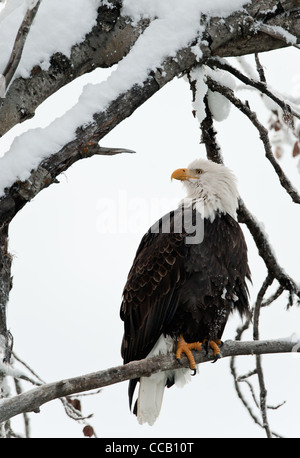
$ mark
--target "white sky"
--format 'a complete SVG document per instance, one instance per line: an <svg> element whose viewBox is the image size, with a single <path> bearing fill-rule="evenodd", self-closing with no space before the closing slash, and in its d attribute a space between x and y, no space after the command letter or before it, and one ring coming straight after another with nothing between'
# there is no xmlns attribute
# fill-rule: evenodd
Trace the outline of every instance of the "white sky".
<svg viewBox="0 0 300 458"><path fill-rule="evenodd" d="M139 240L154 220L177 203L184 196L180 183L169 182L173 169L184 166L197 157L205 157L204 146L199 144L200 133L198 124L191 114L191 95L184 79L176 79L155 95L104 139L102 146L123 147L135 150L136 154L111 157L95 157L78 163L60 177L60 183L43 191L17 215L10 227L10 250L14 257L13 266L14 285L8 309L8 325L14 336L16 353L48 382L108 368L121 364L120 348L123 330L119 315L122 292ZM161 415L153 427L138 425L134 416L129 413L126 383L105 388L100 395L83 398L83 414L95 413L90 422L100 437L265 437L264 432L254 424L235 394L227 358L213 365L209 363L200 366L199 374L184 388L166 390ZM264 225L279 261L290 275L299 281L299 210L280 187L272 169L264 158L264 152L256 130L233 108L228 119L216 125L226 164L232 168L238 177L241 195L250 209ZM299 407L300 355L263 356L269 404L274 405L287 401L279 410L269 411L271 429L287 437L300 437ZM80 437L82 426L67 418L58 400L41 407L41 413L31 415L33 437ZM285 91L295 85L299 59L299 49L289 49L260 55L269 83L276 89ZM287 296L262 313L261 339L286 337L299 332L300 308L285 311ZM27 123L27 128L46 124L66 110L79 96L82 82L78 81L54 96L38 110L37 118ZM247 230L243 228L248 241L250 262L254 283L250 290L253 301L266 272ZM294 161L287 152L281 162L295 186L299 187L299 174ZM269 118L258 98L247 91L238 95L248 98L257 108L262 121ZM239 319L235 315L228 324L223 340L234 338ZM98 83L106 78L111 71L99 70L81 80ZM241 373L249 371L255 365L252 357L240 357L239 362ZM18 431L22 428L21 419L12 421ZM4 149L9 139L4 139L0 145ZM111 214L106 211L108 202L112 207ZM185 420L178 421L179 413Z"/></svg>

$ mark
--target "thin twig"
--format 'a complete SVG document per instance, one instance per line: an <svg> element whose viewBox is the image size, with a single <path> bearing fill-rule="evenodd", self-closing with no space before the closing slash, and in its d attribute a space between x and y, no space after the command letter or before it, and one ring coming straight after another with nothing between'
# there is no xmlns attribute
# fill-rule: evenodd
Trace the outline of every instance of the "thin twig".
<svg viewBox="0 0 300 458"><path fill-rule="evenodd" d="M260 389L260 408L262 416L263 422L263 426L266 432L266 434L268 438L272 438L272 432L271 432L268 420L267 411L266 398L267 400L267 391L265 385L263 372L260 355L256 355L256 365L259 383Z"/></svg>
<svg viewBox="0 0 300 458"><path fill-rule="evenodd" d="M259 404L257 399L256 398L255 392L253 387L251 383L248 380L244 379L243 380L239 380L241 381L245 383L246 383L249 388L251 395L255 405L256 405L257 408L259 408Z"/></svg>
<svg viewBox="0 0 300 458"><path fill-rule="evenodd" d="M231 373L233 377L235 389L238 396L244 406L255 423L261 427L263 427L262 424L259 419L254 413L251 407L247 401L240 388L239 381L238 383L239 376L238 378L236 367L235 365L236 357L232 357L230 363L230 367Z"/></svg>
<svg viewBox="0 0 300 458"><path fill-rule="evenodd" d="M43 384L46 383L39 375L34 372L32 368L19 357L17 356L15 352L13 352L13 355L14 359L24 366L37 380Z"/></svg>
<svg viewBox="0 0 300 458"><path fill-rule="evenodd" d="M271 410L276 410L280 408L281 407L286 404L286 401L284 401L279 404L275 406L268 405L267 408Z"/></svg>
<svg viewBox="0 0 300 458"><path fill-rule="evenodd" d="M259 58L258 53L255 53L255 56L256 68L260 78L260 81L265 84L266 84L266 79L263 67L260 62Z"/></svg>
<svg viewBox="0 0 300 458"><path fill-rule="evenodd" d="M256 373L256 369L250 371L246 374L242 375L237 378L237 382L238 380L239 382L244 380L248 378L254 376L252 375L256 375L257 371Z"/></svg>

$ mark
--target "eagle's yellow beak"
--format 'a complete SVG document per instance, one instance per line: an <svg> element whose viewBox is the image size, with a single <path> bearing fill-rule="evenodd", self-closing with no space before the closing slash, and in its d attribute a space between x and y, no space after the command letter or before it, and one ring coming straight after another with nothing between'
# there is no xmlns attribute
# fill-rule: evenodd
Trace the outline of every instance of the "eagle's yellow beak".
<svg viewBox="0 0 300 458"><path fill-rule="evenodd" d="M177 169L173 172L171 176L171 180L175 179L178 180L182 180L180 181L186 180L189 178L193 178L195 179L199 177L197 177L192 175L190 171L188 169L182 168L181 169Z"/></svg>

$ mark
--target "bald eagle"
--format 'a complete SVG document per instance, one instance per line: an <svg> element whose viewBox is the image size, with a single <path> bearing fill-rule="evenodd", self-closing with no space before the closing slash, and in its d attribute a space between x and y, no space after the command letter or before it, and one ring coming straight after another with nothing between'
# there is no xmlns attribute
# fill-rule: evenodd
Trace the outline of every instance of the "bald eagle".
<svg viewBox="0 0 300 458"><path fill-rule="evenodd" d="M249 301L246 280L251 280L247 257L247 248L243 233L237 221L236 212L239 198L234 175L227 167L204 159L197 159L186 168L175 170L170 178L182 181L186 188L187 195L175 210L166 215L151 227L141 240L124 289L120 315L124 323L124 333L121 351L124 363L174 351L179 361L183 352L189 357L190 369L182 368L172 371L159 373L129 381L129 402L131 407L136 386L139 381L138 399L135 404L134 411L140 423L153 424L159 415L165 386L182 385L190 378L192 368L195 374L196 366L191 350L201 350L203 343L208 348L212 348L216 359L220 356L221 338L230 313L236 309L242 316L249 316Z"/></svg>

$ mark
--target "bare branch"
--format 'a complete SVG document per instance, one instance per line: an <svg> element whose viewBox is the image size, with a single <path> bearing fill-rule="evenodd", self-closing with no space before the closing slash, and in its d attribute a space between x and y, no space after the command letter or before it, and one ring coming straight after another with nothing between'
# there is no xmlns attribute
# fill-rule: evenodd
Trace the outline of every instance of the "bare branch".
<svg viewBox="0 0 300 458"><path fill-rule="evenodd" d="M206 82L210 90L219 92L224 96L235 106L248 117L253 124L255 126L259 133L265 149L265 155L273 167L277 175L282 186L287 192L295 203L300 204L300 196L274 157L269 139L267 130L258 120L256 115L249 107L248 103L244 103L236 97L231 89L225 87L213 80L209 77L207 77Z"/></svg>
<svg viewBox="0 0 300 458"><path fill-rule="evenodd" d="M256 244L260 255L264 261L269 273L278 281L281 287L293 294L297 295L300 299L300 291L299 287L295 282L284 270L278 263L278 262L268 239L261 226L248 209L242 200L240 200L239 205L238 214L239 222L246 224Z"/></svg>
<svg viewBox="0 0 300 458"><path fill-rule="evenodd" d="M52 400L83 391L92 390L107 386L143 376L148 376L156 372L177 369L181 367L189 367L189 363L185 355L182 359L182 365L175 359L173 354L161 355L153 358L130 362L130 363L105 370L84 375L47 384L16 396L12 398L0 401L0 423L24 412L39 411L40 406ZM295 343L287 339L280 340L256 341L243 342L231 341L226 341L222 348L222 357L226 357L242 355L250 355L280 353L289 353L296 350ZM197 364L215 360L211 351L207 356L205 352L195 352L195 360Z"/></svg>
<svg viewBox="0 0 300 458"><path fill-rule="evenodd" d="M258 341L259 337L259 324L260 310L262 305L263 299L269 286L273 283L274 278L269 274L268 275L263 284L259 292L258 293L253 313L253 339Z"/></svg>
<svg viewBox="0 0 300 458"><path fill-rule="evenodd" d="M240 388L239 382L244 382L245 380L242 376L238 376L237 373L235 362L236 362L236 357L232 357L230 363L230 367L231 373L233 377L235 389L239 398L253 420L256 424L262 428L264 427L262 423L255 413L254 414L253 410L247 401L246 398L242 392ZM253 389L253 388L248 382L248 386L251 392L252 397L256 406L258 405ZM278 434L273 431L272 430L272 435L276 437L283 437Z"/></svg>
<svg viewBox="0 0 300 458"><path fill-rule="evenodd" d="M267 392L264 380L264 376L262 366L261 356L256 354L256 371L258 378L260 390L260 404L259 404L263 422L263 426L266 432L267 437L271 439L272 435L268 421L267 410ZM269 273L257 295L256 303L254 307L253 318L253 337L254 341L259 339L259 323L260 311L263 300L267 290L273 281L273 278Z"/></svg>
<svg viewBox="0 0 300 458"><path fill-rule="evenodd" d="M71 396L59 398L62 404L65 412L70 418L76 421L79 421L87 426L89 424L85 421L93 416L91 414L87 416L83 416L81 412L81 404L77 397L82 396L82 394L73 399ZM21 386L19 379L20 378L39 386L47 384L46 382L40 378L30 366L21 359L13 352L14 359L24 366L39 382L36 382L30 378L27 377L20 373L19 377L14 376L14 381L16 388L17 394L20 394L24 392ZM29 418L26 412L24 414L23 412L25 431L25 437L29 437ZM102 390L97 390L97 392L89 392L84 395L88 396L97 394ZM96 437L95 431L94 436Z"/></svg>
<svg viewBox="0 0 300 458"><path fill-rule="evenodd" d="M291 108L285 101L281 99L271 91L268 88L265 81L256 81L248 77L235 68L225 61L221 59L215 58L211 58L206 61L206 64L212 68L218 68L229 72L245 84L256 89L267 96L275 102L282 109L286 116L292 124L292 120L291 115L299 119L300 119L300 114ZM262 68L263 67L259 66L261 76Z"/></svg>
<svg viewBox="0 0 300 458"><path fill-rule="evenodd" d="M259 58L258 53L255 53L255 59L257 71L259 75L260 79L260 80L262 83L266 83L266 79L263 67L260 62Z"/></svg>

